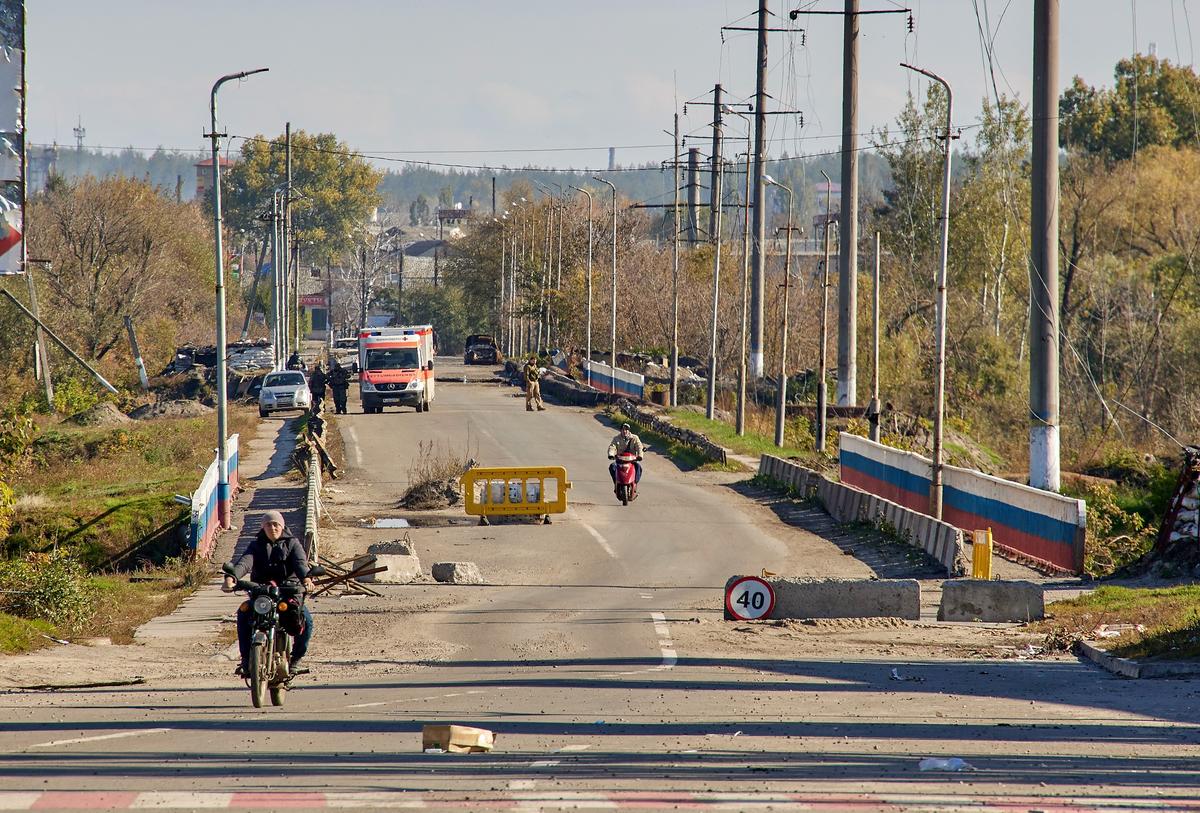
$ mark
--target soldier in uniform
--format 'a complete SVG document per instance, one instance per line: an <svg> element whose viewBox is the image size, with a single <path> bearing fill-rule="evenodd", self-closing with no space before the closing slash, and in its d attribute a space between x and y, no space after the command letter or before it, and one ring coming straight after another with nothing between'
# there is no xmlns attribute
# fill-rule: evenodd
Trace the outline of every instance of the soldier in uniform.
<svg viewBox="0 0 1200 813"><path fill-rule="evenodd" d="M332 391L336 414L347 414L347 393L350 382L350 375L347 369L334 360L328 378L328 384Z"/></svg>

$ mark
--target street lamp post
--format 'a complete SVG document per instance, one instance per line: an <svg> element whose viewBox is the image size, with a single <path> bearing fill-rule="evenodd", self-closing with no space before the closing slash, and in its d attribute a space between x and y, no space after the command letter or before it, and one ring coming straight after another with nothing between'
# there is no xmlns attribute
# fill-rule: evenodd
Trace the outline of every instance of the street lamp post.
<svg viewBox="0 0 1200 813"><path fill-rule="evenodd" d="M215 265L217 395L217 449L218 471L217 506L218 522L221 528L229 528L230 491L228 476L228 461L226 452L227 411L225 295L223 280L222 216L219 155L220 151L220 135L217 130L217 95L222 84L235 79L243 79L251 75L268 71L267 67L223 76L213 84L210 96L211 131L212 181L214 216Z"/></svg>
<svg viewBox="0 0 1200 813"><path fill-rule="evenodd" d="M930 489L930 514L937 519L942 519L943 499L943 438L947 293L948 238L951 171L951 139L953 97L951 87L947 81L934 73L902 62L903 67L921 74L941 84L947 95L944 141L940 261L937 279L937 301L935 343L935 403L932 475Z"/></svg>
<svg viewBox="0 0 1200 813"><path fill-rule="evenodd" d="M610 393L616 394L616 371L617 367L616 348L617 306L617 202L616 198L617 192L615 184L607 180L594 176L593 179L610 187L612 198L612 259L611 304L610 362L611 384Z"/></svg>
<svg viewBox="0 0 1200 813"><path fill-rule="evenodd" d="M828 303L828 281L831 247L829 231L831 223L831 178L822 170L820 171L826 182L826 208L824 222L824 255L821 274L821 302L819 356L817 391L817 423L814 441L815 450L819 453L825 452L827 428L827 325Z"/></svg>
<svg viewBox="0 0 1200 813"><path fill-rule="evenodd" d="M589 388L592 384L591 362L592 342L592 320L593 298L592 276L593 254L593 198L590 191L572 185L571 187L585 195L588 200L588 242L586 276L586 325L585 374L586 382Z"/></svg>
<svg viewBox="0 0 1200 813"><path fill-rule="evenodd" d="M793 223L793 192L791 188L776 181L768 175L764 175L764 181L788 192L789 203L785 256L783 291L782 335L775 431L775 445L781 449L784 445L784 433L786 418L786 396L787 384L786 369L788 342L788 332L791 250Z"/></svg>

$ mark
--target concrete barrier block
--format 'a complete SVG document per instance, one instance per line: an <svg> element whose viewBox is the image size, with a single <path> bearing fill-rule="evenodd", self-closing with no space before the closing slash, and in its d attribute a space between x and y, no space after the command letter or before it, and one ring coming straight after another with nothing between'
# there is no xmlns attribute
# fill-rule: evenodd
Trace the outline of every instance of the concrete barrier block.
<svg viewBox="0 0 1200 813"><path fill-rule="evenodd" d="M409 556L415 556L416 554L414 547L411 541L406 539L396 539L396 540L374 543L368 546L367 551L368 554L385 554Z"/></svg>
<svg viewBox="0 0 1200 813"><path fill-rule="evenodd" d="M485 584L484 579L477 565L473 562L440 562L433 565L432 574L435 581L453 584Z"/></svg>
<svg viewBox="0 0 1200 813"><path fill-rule="evenodd" d="M776 601L770 619L799 618L843 618L894 617L916 620L920 617L920 583L913 579L893 580L816 579L800 578L773 578L768 580L775 593ZM739 577L732 577L727 584L727 588Z"/></svg>
<svg viewBox="0 0 1200 813"><path fill-rule="evenodd" d="M387 570L358 577L359 581L366 583L396 583L407 584L420 578L422 574L420 562L418 556L389 553L372 554L355 560L354 569L367 564L374 557L376 567L387 567Z"/></svg>
<svg viewBox="0 0 1200 813"><path fill-rule="evenodd" d="M952 579L944 582L941 601L937 619L944 621L1023 622L1044 618L1044 602L1043 587L1028 581L990 581L970 579Z"/></svg>

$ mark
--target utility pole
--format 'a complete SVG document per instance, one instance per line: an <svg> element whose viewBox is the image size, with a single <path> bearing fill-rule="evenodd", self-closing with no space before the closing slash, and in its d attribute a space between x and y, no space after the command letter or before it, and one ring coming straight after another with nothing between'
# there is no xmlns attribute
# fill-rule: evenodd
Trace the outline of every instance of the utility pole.
<svg viewBox="0 0 1200 813"><path fill-rule="evenodd" d="M831 258L831 246L829 229L832 224L831 215L831 178L821 169L821 174L826 180L826 206L824 222L824 256L821 268L821 301L818 376L817 387L817 405L816 428L814 440L815 452L824 453L826 448L827 418L827 334L829 269Z"/></svg>
<svg viewBox="0 0 1200 813"><path fill-rule="evenodd" d="M872 380L871 385L872 393L867 412L867 416L869 424L869 439L879 443L880 435L879 358L880 283L880 233L876 230L874 243L875 255L873 282L872 350Z"/></svg>
<svg viewBox="0 0 1200 813"><path fill-rule="evenodd" d="M767 28L768 0L759 0L754 134L753 240L751 292L750 357L750 375L758 380L764 376L764 328L763 324L765 275L763 250L765 242L765 193L766 85L768 50Z"/></svg>
<svg viewBox="0 0 1200 813"><path fill-rule="evenodd" d="M841 406L856 406L857 344L857 252L858 230L858 72L859 0L845 0L843 68L843 112L841 167L841 190L839 236L839 295L837 403Z"/></svg>
<svg viewBox="0 0 1200 813"><path fill-rule="evenodd" d="M223 528L230 528L230 489L228 475L228 460L226 452L227 415L226 327L222 233L221 185L220 180L220 134L217 129L217 94L222 84L235 79L243 79L252 74L264 72L269 69L263 68L223 76L215 82L211 90L210 100L211 128L208 135L211 140L212 178L212 187L214 210L216 334L217 420L217 459L218 467L217 506L218 524Z"/></svg>
<svg viewBox="0 0 1200 813"><path fill-rule="evenodd" d="M747 349L749 310L750 261L750 207L752 131L748 126L747 131L747 145L745 170L742 256L743 270L741 298L740 338L737 411L735 421L735 432L742 437L745 433L745 424L748 368L746 355Z"/></svg>
<svg viewBox="0 0 1200 813"><path fill-rule="evenodd" d="M492 216L495 217L496 211L496 177L492 175L491 182L491 192L492 190L491 200Z"/></svg>
<svg viewBox="0 0 1200 813"><path fill-rule="evenodd" d="M1034 0L1032 177L1031 182L1031 251L1030 278L1032 303L1030 318L1030 486L1058 492L1060 486L1059 387L1058 200L1058 95L1059 0Z"/></svg>
<svg viewBox="0 0 1200 813"><path fill-rule="evenodd" d="M611 393L615 398L617 361L616 352L617 304L617 231L618 230L616 188L614 183L593 175L593 179L610 187L612 196L612 268L611 291L611 320L610 353Z"/></svg>
<svg viewBox="0 0 1200 813"><path fill-rule="evenodd" d="M940 263L936 281L937 290L935 340L935 411L933 425L933 455L930 491L930 515L937 519L942 519L943 499L943 434L945 391L945 356L947 309L947 286L949 207L951 176L951 157L953 98L951 86L943 78L929 71L902 62L902 66L926 76L942 85L947 95L944 141ZM1057 251L1057 233L1055 233L1051 251ZM1057 97L1055 97L1053 115L1057 115ZM1055 335L1050 341L1057 341ZM1057 150L1057 140L1053 148Z"/></svg>
<svg viewBox="0 0 1200 813"><path fill-rule="evenodd" d="M710 187L709 236L710 242L719 243L718 227L719 221L718 211L721 206L721 198L717 183L718 176L720 172L721 148L720 143L722 123L722 87L719 83L714 86L713 95L713 127L712 148L710 166Z"/></svg>
<svg viewBox="0 0 1200 813"><path fill-rule="evenodd" d="M718 136L716 143L716 158L718 162L718 171L713 181L714 187L711 193L716 213L713 236L714 257L713 262L712 308L708 372L708 381L706 407L706 417L711 420L715 418L715 405L717 376L716 372L717 360L717 336L720 287L721 237L722 223L722 191L723 169L720 156L720 121L719 116L714 123Z"/></svg>
<svg viewBox="0 0 1200 813"><path fill-rule="evenodd" d="M25 259L24 264L24 270L26 278L31 311L33 316L35 327L35 372L43 384L48 408L51 413L55 413L55 401L51 365L40 321L40 314L37 297L36 284L31 266L37 264L45 265L48 271L52 269L52 262L48 260ZM22 252L26 252L26 246L22 244Z"/></svg>
<svg viewBox="0 0 1200 813"><path fill-rule="evenodd" d="M694 245L698 240L698 205L699 149L694 147L689 149L688 154L687 218L687 240L690 245Z"/></svg>
<svg viewBox="0 0 1200 813"><path fill-rule="evenodd" d="M271 252L272 274L271 309L272 343L276 369L280 368L284 359L281 356L282 343L280 337L280 324L281 307L279 299L280 289L280 276L279 261L280 257L279 242L279 218L278 191L272 196L271 223Z"/></svg>
<svg viewBox="0 0 1200 813"><path fill-rule="evenodd" d="M768 182L787 192L789 200L783 287L783 304L781 334L781 348L775 426L775 446L783 449L786 420L786 406L787 384L786 367L787 361L791 254L793 226L794 196L791 188L776 181L768 176L763 176Z"/></svg>
<svg viewBox="0 0 1200 813"><path fill-rule="evenodd" d="M149 390L149 385L147 373L137 340L136 335L131 317L126 314L124 321L138 373L141 386L144 392Z"/></svg>
<svg viewBox="0 0 1200 813"><path fill-rule="evenodd" d="M679 251L680 224L679 219L680 193L680 140L679 115L677 111L674 115L673 177L674 181L673 231L672 258L673 262L672 281L672 340L670 366L671 379L669 393L669 403L672 408L678 406L678 368L679 346Z"/></svg>
<svg viewBox="0 0 1200 813"><path fill-rule="evenodd" d="M368 309L369 289L367 272L368 264L367 250L365 246L360 249L361 267L362 269L360 295L361 300L360 311L360 329L367 327L368 321Z"/></svg>
<svg viewBox="0 0 1200 813"><path fill-rule="evenodd" d="M592 354L592 322L593 300L593 199L591 192L580 187L572 186L572 188L586 196L588 201L588 242L585 286L586 291L585 366L585 374L587 386L592 386L591 358Z"/></svg>

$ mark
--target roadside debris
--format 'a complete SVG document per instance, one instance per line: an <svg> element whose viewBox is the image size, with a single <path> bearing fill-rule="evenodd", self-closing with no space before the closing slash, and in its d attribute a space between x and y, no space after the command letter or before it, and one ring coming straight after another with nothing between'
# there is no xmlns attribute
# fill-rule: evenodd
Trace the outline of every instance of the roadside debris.
<svg viewBox="0 0 1200 813"><path fill-rule="evenodd" d="M431 572L435 581L443 583L456 584L484 584L485 581L477 564L473 562L440 562L433 564Z"/></svg>
<svg viewBox="0 0 1200 813"><path fill-rule="evenodd" d="M918 676L903 676L896 667L891 669L890 678L891 680L913 682L924 682L925 678Z"/></svg>
<svg viewBox="0 0 1200 813"><path fill-rule="evenodd" d="M422 731L422 750L427 753L471 753L491 751L494 746L494 733L486 729L450 724L452 725L424 725Z"/></svg>

